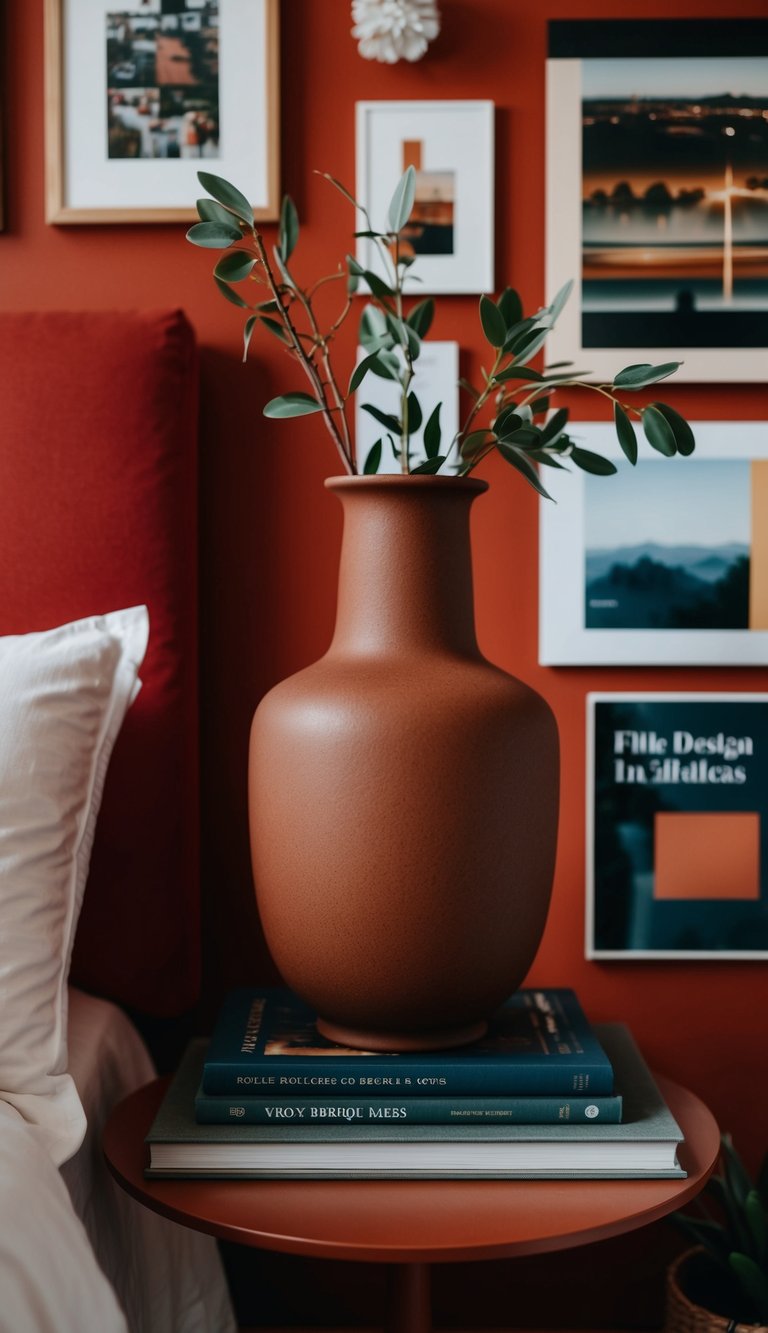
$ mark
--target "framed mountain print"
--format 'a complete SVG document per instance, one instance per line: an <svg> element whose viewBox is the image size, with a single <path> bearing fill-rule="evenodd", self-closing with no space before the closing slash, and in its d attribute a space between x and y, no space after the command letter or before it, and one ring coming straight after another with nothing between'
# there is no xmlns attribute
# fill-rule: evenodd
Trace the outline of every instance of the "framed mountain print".
<svg viewBox="0 0 768 1333"><path fill-rule="evenodd" d="M599 693L588 696L588 768L586 952L592 959L768 959L768 694L736 693Z"/></svg>
<svg viewBox="0 0 768 1333"><path fill-rule="evenodd" d="M727 18L719 20L569 20L550 23L547 71L547 293L555 293L568 278L576 278L575 290L547 345L553 360L573 359L606 382L625 363L683 361L678 380L762 381L768 371L768 19Z"/></svg>
<svg viewBox="0 0 768 1333"><path fill-rule="evenodd" d="M539 658L545 665L719 665L754 666L768 663L768 424L761 422L691 422L697 444L693 456L666 458L646 449L633 468L620 452L612 423L574 422L568 429L577 443L613 459L618 469L615 475L595 476L573 469L568 473L547 468L546 486L555 502L540 500L540 591Z"/></svg>
<svg viewBox="0 0 768 1333"><path fill-rule="evenodd" d="M46 217L52 223L194 221L195 201L203 193L196 174L201 169L231 180L250 195L257 218L268 220L278 216L278 0L44 0L46 56Z"/></svg>
<svg viewBox="0 0 768 1333"><path fill-rule="evenodd" d="M416 171L416 200L408 223L400 234L401 253L418 260L414 271L420 280L413 293L484 293L494 289L494 104L489 101L436 101L387 101L359 102L356 108L356 198L367 210L373 229L386 228L389 202L401 175L411 165ZM361 235L356 249L359 264L384 279L387 270L373 240ZM367 224L362 220L358 229L363 231Z"/></svg>

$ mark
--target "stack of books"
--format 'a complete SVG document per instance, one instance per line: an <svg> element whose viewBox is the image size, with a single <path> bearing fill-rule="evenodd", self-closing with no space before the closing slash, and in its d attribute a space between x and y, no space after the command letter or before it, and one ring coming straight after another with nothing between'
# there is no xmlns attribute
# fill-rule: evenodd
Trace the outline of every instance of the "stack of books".
<svg viewBox="0 0 768 1333"><path fill-rule="evenodd" d="M627 1028L620 1023L590 1027L573 991L561 989L520 990L495 1014L486 1036L469 1046L442 1051L394 1054L370 1053L335 1045L318 1034L312 1012L289 990L235 991L227 998L212 1038L191 1043L146 1139L150 1150L149 1175L281 1178L401 1178L676 1177L684 1175L676 1157L681 1134Z"/></svg>

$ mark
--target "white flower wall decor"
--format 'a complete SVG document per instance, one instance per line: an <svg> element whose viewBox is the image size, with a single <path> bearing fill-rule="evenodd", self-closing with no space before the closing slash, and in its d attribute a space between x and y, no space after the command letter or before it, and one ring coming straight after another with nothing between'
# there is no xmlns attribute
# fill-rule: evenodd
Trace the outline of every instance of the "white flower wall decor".
<svg viewBox="0 0 768 1333"><path fill-rule="evenodd" d="M365 58L393 64L403 58L412 62L422 58L429 44L440 32L440 20L436 0L352 0L353 36L358 39L358 51Z"/></svg>

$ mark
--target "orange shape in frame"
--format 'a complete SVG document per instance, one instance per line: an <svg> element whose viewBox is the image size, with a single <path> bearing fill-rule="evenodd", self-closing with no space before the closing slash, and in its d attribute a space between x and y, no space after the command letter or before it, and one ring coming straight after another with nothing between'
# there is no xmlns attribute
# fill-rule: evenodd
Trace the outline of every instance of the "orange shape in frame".
<svg viewBox="0 0 768 1333"><path fill-rule="evenodd" d="M696 899L719 900L757 900L760 896L760 815L756 812L660 813L654 818L654 898L665 900Z"/></svg>

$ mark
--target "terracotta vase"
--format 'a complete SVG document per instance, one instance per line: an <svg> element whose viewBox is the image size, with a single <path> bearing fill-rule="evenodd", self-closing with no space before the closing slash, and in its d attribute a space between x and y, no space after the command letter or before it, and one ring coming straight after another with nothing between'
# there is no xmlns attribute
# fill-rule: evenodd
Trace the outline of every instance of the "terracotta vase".
<svg viewBox="0 0 768 1333"><path fill-rule="evenodd" d="M326 484L344 504L344 526L336 630L324 658L273 688L257 708L251 734L249 803L253 869L259 911L269 949L287 984L317 1010L321 1032L338 1043L378 1050L431 1049L470 1042L485 1031L488 1015L519 986L528 971L543 932L551 889L558 809L558 740L554 717L540 695L483 659L475 638L469 527L470 505L487 485L476 479L386 476L332 478Z"/></svg>

